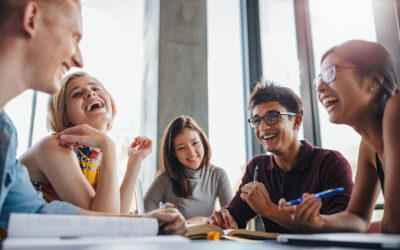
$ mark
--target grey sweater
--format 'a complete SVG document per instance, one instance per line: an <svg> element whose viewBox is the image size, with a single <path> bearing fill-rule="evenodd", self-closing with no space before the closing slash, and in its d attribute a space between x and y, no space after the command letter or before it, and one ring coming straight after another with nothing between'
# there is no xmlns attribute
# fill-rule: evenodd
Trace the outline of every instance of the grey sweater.
<svg viewBox="0 0 400 250"><path fill-rule="evenodd" d="M206 167L201 170L192 170L185 167L185 173L188 179L193 192L192 196L185 198L176 196L173 190L173 186L171 180L165 171L158 174L144 197L144 204L146 212L159 208L161 202L168 202L173 203L186 219L198 216L206 217L211 216L214 210L216 198L219 197L219 202L221 207L225 206L233 197L232 189L226 173L222 168L216 167L210 168Z"/></svg>

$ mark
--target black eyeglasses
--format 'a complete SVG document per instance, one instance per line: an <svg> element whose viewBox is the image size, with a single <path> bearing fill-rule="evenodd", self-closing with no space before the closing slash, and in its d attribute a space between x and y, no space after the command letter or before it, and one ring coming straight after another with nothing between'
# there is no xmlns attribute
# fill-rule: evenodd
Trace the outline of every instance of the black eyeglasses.
<svg viewBox="0 0 400 250"><path fill-rule="evenodd" d="M271 125L273 125L279 123L280 114L281 115L286 115L295 116L296 114L297 113L289 112L281 112L274 110L270 111L267 111L263 117L255 117L248 119L248 121L251 127L255 129L259 128L261 124L262 120L264 120L266 124Z"/></svg>
<svg viewBox="0 0 400 250"><path fill-rule="evenodd" d="M314 80L314 84L317 89L322 80L325 84L329 84L332 82L336 79L336 72L338 68L344 68L355 69L356 67L351 66L347 66L331 65L321 72Z"/></svg>

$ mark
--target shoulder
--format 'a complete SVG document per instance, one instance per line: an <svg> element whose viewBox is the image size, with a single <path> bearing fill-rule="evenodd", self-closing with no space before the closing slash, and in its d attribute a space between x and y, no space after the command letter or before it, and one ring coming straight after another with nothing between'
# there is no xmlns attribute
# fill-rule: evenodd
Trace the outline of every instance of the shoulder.
<svg viewBox="0 0 400 250"><path fill-rule="evenodd" d="M212 167L207 167L208 171L210 171L211 175L217 176L219 177L223 177L227 176L227 174L225 170L223 168L219 167L213 165Z"/></svg>
<svg viewBox="0 0 400 250"><path fill-rule="evenodd" d="M384 124L397 126L400 122L400 94L397 94L389 98L386 104L384 113L383 118L383 122L384 126L386 125Z"/></svg>
<svg viewBox="0 0 400 250"><path fill-rule="evenodd" d="M154 181L158 182L162 182L164 183L169 181L170 179L170 178L165 170L161 170L163 171L157 171L155 177L154 176Z"/></svg>
<svg viewBox="0 0 400 250"><path fill-rule="evenodd" d="M335 159L344 160L346 161L345 157L338 151L336 150L328 149L320 147L314 146L313 153L314 157L320 157L324 159L328 158L331 159Z"/></svg>

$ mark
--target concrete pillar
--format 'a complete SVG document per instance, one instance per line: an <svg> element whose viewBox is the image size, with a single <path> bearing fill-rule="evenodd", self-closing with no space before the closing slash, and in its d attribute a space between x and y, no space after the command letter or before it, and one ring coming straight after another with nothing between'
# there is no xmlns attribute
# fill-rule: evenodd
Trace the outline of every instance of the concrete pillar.
<svg viewBox="0 0 400 250"><path fill-rule="evenodd" d="M142 168L141 175L144 193L152 182L155 171L162 167L160 157L160 146L164 130L168 124L176 115L191 115L208 134L208 96L207 73L207 31L206 0L146 0L144 8L145 13L144 28L144 76L142 96L141 134L151 137L154 143L153 153Z"/></svg>

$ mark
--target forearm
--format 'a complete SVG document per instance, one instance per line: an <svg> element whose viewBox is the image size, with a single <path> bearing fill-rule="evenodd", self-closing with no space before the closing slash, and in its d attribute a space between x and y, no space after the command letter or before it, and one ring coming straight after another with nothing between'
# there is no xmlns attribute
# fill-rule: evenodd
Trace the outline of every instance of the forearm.
<svg viewBox="0 0 400 250"><path fill-rule="evenodd" d="M141 160L133 159L129 159L127 165L126 173L120 188L120 205L121 203L120 212L123 213L129 213L135 190L135 188L139 173L142 161Z"/></svg>
<svg viewBox="0 0 400 250"><path fill-rule="evenodd" d="M285 228L295 233L313 233L312 229L306 226L304 226L297 222L292 220L289 214L283 212L279 210L278 206L274 204L270 205L263 213L260 214L264 217L267 218Z"/></svg>
<svg viewBox="0 0 400 250"><path fill-rule="evenodd" d="M102 212L107 212L120 213L120 195L119 190L118 177L115 148L112 143L108 143L107 145L102 148L102 164L100 170L100 176L95 195L92 199L90 207L90 210Z"/></svg>
<svg viewBox="0 0 400 250"><path fill-rule="evenodd" d="M342 212L330 215L320 215L324 220L324 224L321 228L313 229L314 231L321 232L364 232L368 229L369 225L369 221L367 221L358 216L357 215L347 211Z"/></svg>

